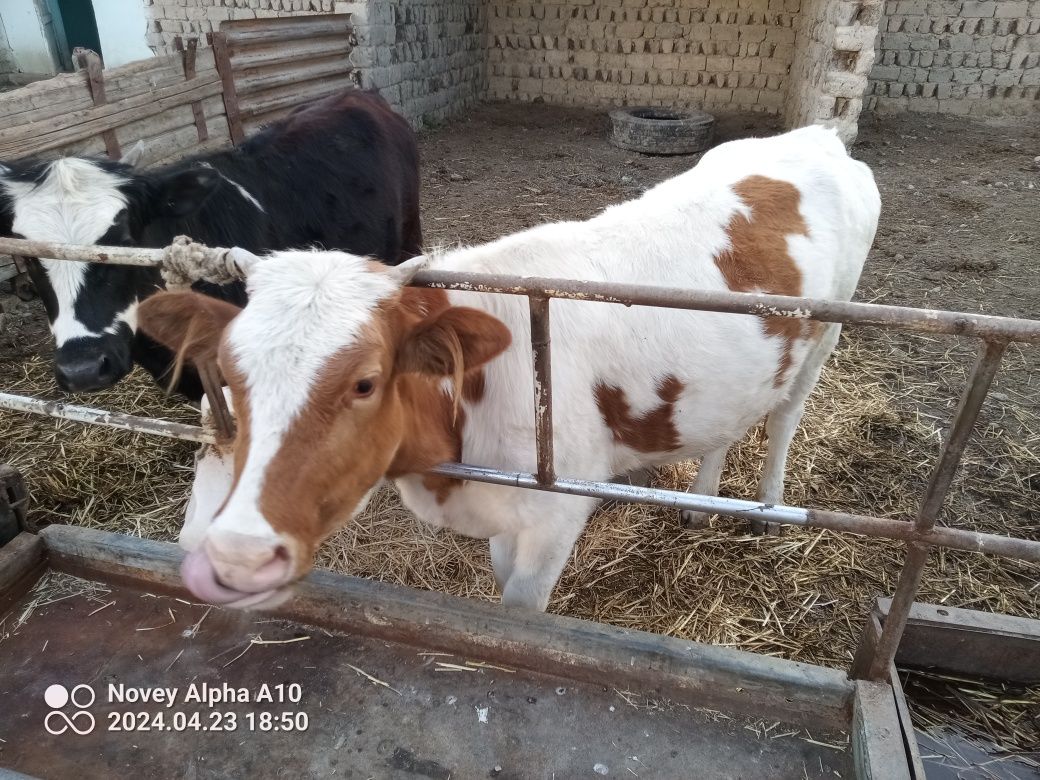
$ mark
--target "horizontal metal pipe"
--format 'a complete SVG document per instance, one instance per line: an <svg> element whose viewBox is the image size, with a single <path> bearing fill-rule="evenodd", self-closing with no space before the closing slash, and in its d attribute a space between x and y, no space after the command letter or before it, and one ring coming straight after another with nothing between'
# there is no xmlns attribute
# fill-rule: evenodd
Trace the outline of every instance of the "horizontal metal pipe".
<svg viewBox="0 0 1040 780"><path fill-rule="evenodd" d="M539 296L586 301L768 316L789 317L862 326L875 326L922 333L936 333L1036 343L1040 342L1040 321L947 311L787 296L676 288L599 281L591 282L539 277L425 270L416 274L411 283L416 286L475 292Z"/></svg>
<svg viewBox="0 0 1040 780"><path fill-rule="evenodd" d="M918 532L912 522L778 505L768 505L755 502L669 490L564 478L558 478L553 485L540 485L535 475L523 472L506 472L462 464L443 464L429 471L440 476L553 492L629 502L649 504L808 527L814 527L904 541L911 541L974 552L981 552L1033 562L1040 562L1040 542L949 528L934 528L927 532Z"/></svg>
<svg viewBox="0 0 1040 780"><path fill-rule="evenodd" d="M778 505L768 505L749 501L629 485L560 478L550 485L541 485L534 474L522 472L507 472L462 464L448 463L431 469L431 473L460 479L635 503L644 503L736 517L827 529L991 554L1040 563L1040 542L942 527L919 533L911 522ZM0 393L0 407L9 409L170 438L205 443L216 443L215 434L200 427L79 406Z"/></svg>
<svg viewBox="0 0 1040 780"><path fill-rule="evenodd" d="M55 401L47 401L0 392L0 408L48 416L83 423L160 436L168 438L205 443L214 443L217 439L211 432L205 431L202 427L98 409Z"/></svg>
<svg viewBox="0 0 1040 780"><path fill-rule="evenodd" d="M501 294L530 295L553 298L769 316L784 316L855 325L865 325L928 333L938 333L994 339L1040 343L1040 321L946 311L773 295L672 288L610 282L590 282L552 278L426 270L417 274L411 283L415 286ZM0 237L0 253L67 260L145 266L159 266L165 250L120 247L78 246Z"/></svg>

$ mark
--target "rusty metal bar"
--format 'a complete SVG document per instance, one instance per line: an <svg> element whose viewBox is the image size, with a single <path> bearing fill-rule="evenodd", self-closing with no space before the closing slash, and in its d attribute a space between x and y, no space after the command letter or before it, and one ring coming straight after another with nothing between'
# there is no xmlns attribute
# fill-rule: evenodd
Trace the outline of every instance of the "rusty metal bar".
<svg viewBox="0 0 1040 780"><path fill-rule="evenodd" d="M1040 343L1040 321L936 310L786 296L674 288L611 282L587 282L553 278L424 270L416 274L411 285L465 291L520 295L532 295L575 300L766 316L776 316L882 327L922 333L935 333Z"/></svg>
<svg viewBox="0 0 1040 780"><path fill-rule="evenodd" d="M991 534L941 527L922 533L911 522L836 512L762 503L662 489L558 477L553 485L541 485L535 475L523 472L509 472L462 464L441 464L428 472L442 476L509 486L634 503L644 503L679 509L685 509L746 519L756 519L798 526L824 528L831 530L927 544L973 552L979 552L1033 562L1040 562L1040 542Z"/></svg>
<svg viewBox="0 0 1040 780"><path fill-rule="evenodd" d="M529 297L531 338L533 353L535 416L535 433L537 457L537 476L540 485L552 485L555 481L553 430L552 411L550 311L548 298L536 296Z"/></svg>
<svg viewBox="0 0 1040 780"><path fill-rule="evenodd" d="M944 444L938 461L931 475L916 521L917 528L923 532L934 526L984 401L997 372L1007 345L1005 341L989 341L982 345L967 386L958 405L948 437Z"/></svg>
<svg viewBox="0 0 1040 780"><path fill-rule="evenodd" d="M430 473L460 479L635 503L641 503L800 526L821 528L989 554L1040 563L1040 542L991 534L941 527L921 533L912 522L762 503L655 488L564 478L558 478L551 484L541 484L536 475L523 472L510 472L456 463L446 463L431 469ZM201 427L0 393L0 408L38 414L90 424L202 443L216 443L218 437Z"/></svg>
<svg viewBox="0 0 1040 780"><path fill-rule="evenodd" d="M203 443L215 443L216 439L213 435L196 426L98 409L55 401L47 401L0 392L0 408L43 415L76 422L97 425L135 432Z"/></svg>
<svg viewBox="0 0 1040 780"><path fill-rule="evenodd" d="M986 339L1040 343L1040 321L975 314L844 301L835 301L786 296L671 288L611 282L587 282L551 278L425 270L418 273L411 282L412 286L468 291L531 296L764 316L783 316L854 325L882 327L914 332L972 336ZM165 250L118 247L78 246L0 237L0 253L78 261L147 266L160 264Z"/></svg>
<svg viewBox="0 0 1040 780"><path fill-rule="evenodd" d="M935 529L937 519L986 396L998 370L1007 345L1006 341L987 341L982 344L975 364L954 416L950 431L931 475L914 524L916 531L923 535ZM930 551L928 545L910 544L890 610L868 671L868 678L875 680L885 679L893 662L923 575Z"/></svg>

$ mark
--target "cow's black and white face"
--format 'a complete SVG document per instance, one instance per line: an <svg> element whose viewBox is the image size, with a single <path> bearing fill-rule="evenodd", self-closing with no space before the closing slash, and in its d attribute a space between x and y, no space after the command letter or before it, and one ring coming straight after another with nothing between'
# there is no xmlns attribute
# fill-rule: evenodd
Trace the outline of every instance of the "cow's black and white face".
<svg viewBox="0 0 1040 780"><path fill-rule="evenodd" d="M154 220L175 219L197 209L220 176L207 168L179 172L173 182L150 175L136 175L129 165L93 159L66 158L58 160L0 167L0 193L5 201L5 233L26 239L84 245L139 245ZM133 365L132 348L137 325L136 313L139 302L159 288L160 278L154 269L35 258L30 260L30 273L45 305L55 340L55 374L59 386L68 391L90 391L110 387L130 371ZM190 204L168 186L179 183L191 191Z"/></svg>

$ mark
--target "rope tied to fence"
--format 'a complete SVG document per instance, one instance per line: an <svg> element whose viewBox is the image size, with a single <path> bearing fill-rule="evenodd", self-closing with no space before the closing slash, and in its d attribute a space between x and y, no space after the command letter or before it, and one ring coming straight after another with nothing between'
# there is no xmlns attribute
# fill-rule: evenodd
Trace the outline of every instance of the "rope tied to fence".
<svg viewBox="0 0 1040 780"><path fill-rule="evenodd" d="M172 243L164 249L159 271L168 289L186 288L199 281L223 284L244 280L250 269L260 258L238 247L228 248L211 248L193 241L189 236L180 235L175 237Z"/></svg>

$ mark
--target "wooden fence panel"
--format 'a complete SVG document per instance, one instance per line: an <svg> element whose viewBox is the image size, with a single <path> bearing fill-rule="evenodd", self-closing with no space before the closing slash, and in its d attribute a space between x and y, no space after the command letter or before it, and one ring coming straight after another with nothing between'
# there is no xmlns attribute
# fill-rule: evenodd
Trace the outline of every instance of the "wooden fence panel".
<svg viewBox="0 0 1040 780"><path fill-rule="evenodd" d="M211 35L212 49L224 86L224 100L232 137L237 144L248 134L285 115L301 104L333 94L341 89L359 85L358 76L349 59L356 41L349 13L328 15L244 20L222 22L219 31Z"/></svg>
<svg viewBox="0 0 1040 780"><path fill-rule="evenodd" d="M200 142L209 150L231 143L223 101L221 77L216 68L213 52L206 48L197 49L190 43L181 51L108 69L99 69L93 52L81 58L85 69L0 94L0 159L13 159L40 154L108 154L114 158L140 140L145 142L144 164L177 158L200 151Z"/></svg>

